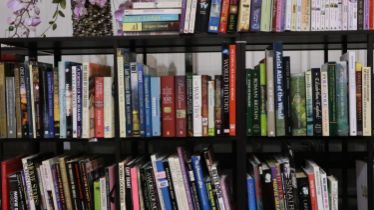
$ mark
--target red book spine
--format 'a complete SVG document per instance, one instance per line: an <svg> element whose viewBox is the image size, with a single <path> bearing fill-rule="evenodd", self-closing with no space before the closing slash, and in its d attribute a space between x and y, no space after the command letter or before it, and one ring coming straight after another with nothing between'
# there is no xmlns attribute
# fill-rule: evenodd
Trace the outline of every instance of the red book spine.
<svg viewBox="0 0 374 210"><path fill-rule="evenodd" d="M229 10L230 4L230 0L223 0L222 2L221 19L220 17L219 32L222 33L226 33L227 31L228 22Z"/></svg>
<svg viewBox="0 0 374 210"><path fill-rule="evenodd" d="M230 128L229 135L231 136L235 136L236 134L236 46L235 44L231 44L230 46L229 44L229 122Z"/></svg>
<svg viewBox="0 0 374 210"><path fill-rule="evenodd" d="M162 136L165 137L175 137L175 127L176 129L175 122L175 93L174 80L174 76L164 76L162 77L161 78L161 96L162 118Z"/></svg>
<svg viewBox="0 0 374 210"><path fill-rule="evenodd" d="M102 77L96 77L95 80L95 88L94 101L95 107L95 137L98 138L103 138L104 136L104 89L104 78Z"/></svg>
<svg viewBox="0 0 374 210"><path fill-rule="evenodd" d="M277 18L277 2L280 0L274 0L272 1L273 5L272 8L274 9L270 12L272 12L272 17L271 15L272 19L271 21L272 23L272 30L275 31L276 31L276 27L277 23L276 25L277 21L276 22Z"/></svg>
<svg viewBox="0 0 374 210"><path fill-rule="evenodd" d="M2 209L9 209L9 206L8 193L9 195L8 188L7 171L6 162L2 162L1 165L1 174L2 192Z"/></svg>
<svg viewBox="0 0 374 210"><path fill-rule="evenodd" d="M179 137L186 137L187 135L187 131L186 110L186 77L184 76L176 76L175 79L175 84L176 104L175 102L176 108L176 136Z"/></svg>
<svg viewBox="0 0 374 210"><path fill-rule="evenodd" d="M134 167L130 169L131 181L132 196L133 210L140 210L139 201L140 203L139 195L138 182L138 178L137 169L138 168Z"/></svg>
<svg viewBox="0 0 374 210"><path fill-rule="evenodd" d="M372 29L370 30L374 29L374 0L370 0L369 5L369 29Z"/></svg>
<svg viewBox="0 0 374 210"><path fill-rule="evenodd" d="M276 32L281 32L282 30L282 9L283 5L282 4L282 0L276 0Z"/></svg>
<svg viewBox="0 0 374 210"><path fill-rule="evenodd" d="M311 204L312 210L318 210L317 199L316 192L315 181L314 174L313 173L309 173L307 174L309 183L310 197Z"/></svg>
<svg viewBox="0 0 374 210"><path fill-rule="evenodd" d="M202 112L202 136L208 136L208 117L209 113L208 108L208 81L210 80L209 76L205 75L203 75L202 78L202 86L201 84L202 90L202 109L201 114Z"/></svg>

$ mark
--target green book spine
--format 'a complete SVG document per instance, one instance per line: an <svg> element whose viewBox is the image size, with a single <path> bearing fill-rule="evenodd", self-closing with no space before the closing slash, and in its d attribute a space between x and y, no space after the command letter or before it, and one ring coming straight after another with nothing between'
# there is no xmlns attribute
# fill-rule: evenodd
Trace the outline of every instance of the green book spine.
<svg viewBox="0 0 374 210"><path fill-rule="evenodd" d="M255 136L259 136L261 135L260 124L260 79L259 66L256 66L254 70L252 72L252 80L253 90L252 94L253 102L253 135Z"/></svg>
<svg viewBox="0 0 374 210"><path fill-rule="evenodd" d="M305 136L307 127L306 124L306 100L305 93L306 95L305 88L305 78L303 74L299 74L301 75L292 75L291 78L291 117L292 135L295 136Z"/></svg>
<svg viewBox="0 0 374 210"><path fill-rule="evenodd" d="M349 131L348 116L348 99L347 95L348 91L347 82L347 66L346 62L338 62L336 66L336 109L337 117L336 115L337 121L337 135L340 136L348 136Z"/></svg>
<svg viewBox="0 0 374 210"><path fill-rule="evenodd" d="M313 136L314 133L313 128L313 95L312 82L312 78L311 71L309 70L305 72L305 89L306 107L306 124L307 128L306 132L307 136Z"/></svg>
<svg viewBox="0 0 374 210"><path fill-rule="evenodd" d="M260 63L259 65L260 75L260 124L261 136L267 136L267 121L266 102L266 68L264 63Z"/></svg>
<svg viewBox="0 0 374 210"><path fill-rule="evenodd" d="M329 110L329 130L330 136L336 136L337 134L337 122L336 117L337 113L336 106L336 85L335 87L336 81L336 72L335 68L336 64L335 62L331 62L329 63L328 64L328 90Z"/></svg>
<svg viewBox="0 0 374 210"><path fill-rule="evenodd" d="M261 17L260 26L260 30L264 32L270 32L272 28L271 24L272 16L272 7L273 1L271 0L262 0L261 11Z"/></svg>
<svg viewBox="0 0 374 210"><path fill-rule="evenodd" d="M94 196L94 210L101 210L101 206L100 189L100 182L97 180L93 182Z"/></svg>
<svg viewBox="0 0 374 210"><path fill-rule="evenodd" d="M253 104L252 91L253 93L252 87L253 89L252 80L252 74L253 70L251 69L247 69L246 72L246 76L247 94L247 111L246 115L247 121L247 135L249 136L253 136Z"/></svg>

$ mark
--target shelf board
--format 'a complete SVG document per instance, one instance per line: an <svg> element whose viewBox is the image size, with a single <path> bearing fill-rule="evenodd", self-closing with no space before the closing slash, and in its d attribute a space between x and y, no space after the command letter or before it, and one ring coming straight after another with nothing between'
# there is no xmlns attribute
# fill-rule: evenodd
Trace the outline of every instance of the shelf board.
<svg viewBox="0 0 374 210"><path fill-rule="evenodd" d="M331 49L341 49L344 42L347 41L347 45L348 49L361 49L366 48L367 39L367 35L373 35L374 31L325 31L323 32L267 32L245 33L221 34L209 34L205 33L201 34L183 35L152 35L130 36L89 37L58 37L36 38L1 38L0 43L2 44L24 48L35 48L42 51L52 53L54 49L60 49L63 55L72 54L109 54L113 53L113 48L116 43L120 47L133 48L136 52L155 53L186 52L218 52L221 50L220 45L225 41L247 41L247 50L264 50L264 47L271 44L274 40L283 41L285 50L323 50L325 45Z"/></svg>
<svg viewBox="0 0 374 210"><path fill-rule="evenodd" d="M373 137L369 136L284 136L274 137L252 136L248 136L247 139L247 143L252 143L250 142L257 143L278 142L293 142L291 143L298 142L345 142L349 143L360 142L360 143L367 142L373 139L374 139Z"/></svg>

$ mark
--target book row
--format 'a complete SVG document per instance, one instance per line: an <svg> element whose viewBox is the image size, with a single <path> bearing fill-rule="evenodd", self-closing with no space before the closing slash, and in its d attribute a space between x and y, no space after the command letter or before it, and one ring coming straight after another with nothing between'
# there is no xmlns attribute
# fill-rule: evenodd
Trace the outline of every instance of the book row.
<svg viewBox="0 0 374 210"><path fill-rule="evenodd" d="M59 62L57 69L49 64L34 62L15 63L10 62L0 63L0 117L0 138L111 138L115 137L115 127L119 125L120 137L151 137L155 136L172 137L228 135L234 136L236 132L235 96L236 86L236 45L225 45L222 50L223 66L221 75L210 76L193 74L192 70L184 76L158 76L145 65L135 62L135 56L126 49L119 50L117 58L117 80L113 81L113 72L110 66L91 63ZM119 124L115 124L115 102L119 104ZM113 97L117 91L118 97Z"/></svg>
<svg viewBox="0 0 374 210"><path fill-rule="evenodd" d="M292 157L284 156L280 155L265 159L264 161L261 161L254 155L249 158L249 173L247 176L248 209L251 210L288 210L292 209L307 210L339 210L338 189L338 180L332 175L328 176L326 172L312 160L305 160L305 166L301 169L296 171Z"/></svg>
<svg viewBox="0 0 374 210"><path fill-rule="evenodd" d="M361 30L368 30L373 29L373 22L372 2L363 0L356 1L340 0L334 0L327 2L320 0L249 0L234 1L226 0L185 0L179 1L171 0L167 1L155 0L157 2L141 2L131 1L133 7L125 10L122 22L123 32L172 31L178 31L181 33L199 33L256 32L261 31L265 32L302 31L320 31Z"/></svg>
<svg viewBox="0 0 374 210"><path fill-rule="evenodd" d="M350 51L340 57L340 61L323 64L320 68L312 68L301 74L291 74L290 57L282 55L282 43L276 42L265 51L265 59L261 60L253 69L246 69L247 93L247 136L351 136L371 136L371 68L363 66L357 59L354 52Z"/></svg>
<svg viewBox="0 0 374 210"><path fill-rule="evenodd" d="M176 154L166 155L153 154L149 156L129 157L118 163L118 165L97 156L60 155L56 157L46 154L36 154L28 156L21 156L1 162L2 186L2 209L28 209L32 210L43 209L91 209L100 210L131 209L135 210L146 209L164 209L168 210L177 209L233 209L230 196L231 192L229 176L221 171L210 147L190 155L182 148L178 146ZM119 202L119 208L115 205Z"/></svg>

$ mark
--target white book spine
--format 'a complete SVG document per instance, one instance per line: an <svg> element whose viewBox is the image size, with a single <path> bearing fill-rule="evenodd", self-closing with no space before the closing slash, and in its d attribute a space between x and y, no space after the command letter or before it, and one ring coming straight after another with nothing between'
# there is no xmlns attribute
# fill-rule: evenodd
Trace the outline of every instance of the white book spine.
<svg viewBox="0 0 374 210"><path fill-rule="evenodd" d="M291 22L291 31L297 31L296 27L297 23L297 19L299 18L297 15L297 0L292 0L291 7L292 14L291 19L292 19Z"/></svg>
<svg viewBox="0 0 374 210"><path fill-rule="evenodd" d="M316 193L317 201L317 205L319 210L323 210L323 198L322 191L320 167L314 162L312 161L307 161L307 165L312 168L314 174L315 184Z"/></svg>
<svg viewBox="0 0 374 210"><path fill-rule="evenodd" d="M321 12L320 29L321 31L325 31L326 14L326 5L325 1L322 1L320 2L321 6L321 10L320 14Z"/></svg>
<svg viewBox="0 0 374 210"><path fill-rule="evenodd" d="M90 105L89 96L89 71L90 71L89 67L89 63L83 63L82 66L82 138L90 138L90 112L89 103Z"/></svg>
<svg viewBox="0 0 374 210"><path fill-rule="evenodd" d="M51 169L52 165L56 163L56 160L45 160L47 161L43 161L44 166L46 171L47 177L48 186L48 190L52 191L52 195L53 201L54 209L58 209L58 206L57 201L55 188L53 184L53 183L59 181L57 180L53 180L52 170Z"/></svg>
<svg viewBox="0 0 374 210"><path fill-rule="evenodd" d="M275 136L275 118L274 89L274 81L273 60L273 53L270 49L265 52L266 54L266 65L267 85L267 113L268 117L267 119L268 131L267 136L271 137Z"/></svg>
<svg viewBox="0 0 374 210"><path fill-rule="evenodd" d="M316 4L317 0L311 0L310 2L311 4L311 8L310 6L311 10L310 14L311 16L310 20L311 24L311 31L316 31Z"/></svg>
<svg viewBox="0 0 374 210"><path fill-rule="evenodd" d="M202 79L201 75L193 75L193 136L202 136Z"/></svg>
<svg viewBox="0 0 374 210"><path fill-rule="evenodd" d="M357 1L348 1L348 30L357 30Z"/></svg>
<svg viewBox="0 0 374 210"><path fill-rule="evenodd" d="M129 15L143 15L160 14L181 14L181 10L180 8L178 9L174 8L172 9L126 9L124 10L124 14Z"/></svg>
<svg viewBox="0 0 374 210"><path fill-rule="evenodd" d="M63 61L58 63L59 79L59 102L60 108L59 112L60 120L59 118L60 126L60 138L66 138L66 109L65 90L65 69Z"/></svg>
<svg viewBox="0 0 374 210"><path fill-rule="evenodd" d="M315 18L316 24L315 22L316 31L321 31L321 4L322 4L321 0L317 0L316 3L316 20Z"/></svg>
<svg viewBox="0 0 374 210"><path fill-rule="evenodd" d="M347 62L348 70L348 89L349 109L349 119L350 135L352 136L356 136L357 134L357 129L356 108L356 81L355 77L356 73L355 69L356 61L355 54L353 51L349 51L341 57L341 60Z"/></svg>
<svg viewBox="0 0 374 210"><path fill-rule="evenodd" d="M113 127L114 121L114 115L113 110L114 112L113 101L114 99L112 93L112 84L113 82L112 77L104 77L104 138L113 138L114 136L114 125Z"/></svg>
<svg viewBox="0 0 374 210"><path fill-rule="evenodd" d="M338 210L338 182L334 177L330 176L328 178L331 183L330 186L331 184L331 190L330 188L331 194L331 204L330 209L333 210Z"/></svg>
<svg viewBox="0 0 374 210"><path fill-rule="evenodd" d="M189 209L189 205L188 204L186 190L184 186L183 178L181 168L180 162L178 157L173 156L168 158L169 163L173 182L173 185L176 191L176 196L177 204L179 209Z"/></svg>
<svg viewBox="0 0 374 210"><path fill-rule="evenodd" d="M180 8L182 6L180 1L178 2L132 2L132 8L135 9L148 9L165 8Z"/></svg>
<svg viewBox="0 0 374 210"><path fill-rule="evenodd" d="M31 113L32 123L31 121L33 128L33 138L36 138L36 125L35 108L34 93L33 82L33 69L31 64L29 67L29 73L30 87L31 103Z"/></svg>
<svg viewBox="0 0 374 210"><path fill-rule="evenodd" d="M367 183L368 185L367 168L367 162L362 160L356 160L356 181L357 209L362 210L368 210L368 198L367 194L368 192L368 188Z"/></svg>
<svg viewBox="0 0 374 210"><path fill-rule="evenodd" d="M342 14L342 30L348 30L348 0L342 0L342 10L341 14L342 12L341 16Z"/></svg>
<svg viewBox="0 0 374 210"><path fill-rule="evenodd" d="M292 8L293 0L286 0L286 8L285 15L286 13L285 26L285 30L287 31L291 31L292 19Z"/></svg>
<svg viewBox="0 0 374 210"><path fill-rule="evenodd" d="M363 136L371 136L372 133L371 128L372 130L371 121L371 68L369 67L363 67L362 70L362 103L363 109L362 107L363 119Z"/></svg>
<svg viewBox="0 0 374 210"><path fill-rule="evenodd" d="M32 195L32 190L30 177L28 167L27 160L32 157L26 157L28 158L23 158L22 161L24 174L26 186L27 195L29 210L36 210L35 206L35 202Z"/></svg>
<svg viewBox="0 0 374 210"><path fill-rule="evenodd" d="M342 0L336 0L336 9L335 7L336 13L336 19L337 29L335 30L342 30L342 16L341 14L342 10L341 12L342 8Z"/></svg>
<svg viewBox="0 0 374 210"><path fill-rule="evenodd" d="M325 172L323 171L321 171L321 186L323 201L323 210L330 210L329 199L328 185L327 180L327 176Z"/></svg>
<svg viewBox="0 0 374 210"><path fill-rule="evenodd" d="M215 82L213 81L208 81L208 135L213 136L215 135Z"/></svg>
<svg viewBox="0 0 374 210"><path fill-rule="evenodd" d="M72 129L73 131L72 136L73 138L77 138L77 90L76 78L77 72L76 74L77 69L76 66L73 66L72 69L72 105Z"/></svg>
<svg viewBox="0 0 374 210"><path fill-rule="evenodd" d="M322 135L325 136L329 136L329 105L328 100L329 102L328 89L328 80L327 65L326 68L327 69L321 70L321 90L322 108Z"/></svg>
<svg viewBox="0 0 374 210"><path fill-rule="evenodd" d="M119 52L117 56L117 87L119 110L119 127L120 137L122 138L126 137L126 126L125 107L125 93L124 74L124 59L122 55L120 53L122 52Z"/></svg>
<svg viewBox="0 0 374 210"><path fill-rule="evenodd" d="M126 210L126 196L125 191L126 193L125 178L125 164L123 161L118 164L118 168L119 184L119 196L120 206L120 210Z"/></svg>
<svg viewBox="0 0 374 210"><path fill-rule="evenodd" d="M190 22L191 15L192 3L193 0L186 0L186 7L185 16L184 29L183 31L184 33L188 33L189 32Z"/></svg>
<svg viewBox="0 0 374 210"><path fill-rule="evenodd" d="M197 8L197 0L192 0L191 5L191 11L189 23L189 31L187 32L191 33L194 33L195 29L196 16Z"/></svg>
<svg viewBox="0 0 374 210"><path fill-rule="evenodd" d="M159 200L159 201L163 201L162 193L160 188L157 186L160 186L160 182L158 178L157 177L158 174L157 169L156 163L157 157L154 153L152 156L151 154L151 160L153 171L155 178L155 182L157 187L155 188L157 188L157 192ZM160 204L161 210L165 210L165 206L164 202L160 202Z"/></svg>
<svg viewBox="0 0 374 210"><path fill-rule="evenodd" d="M301 25L302 17L301 19L302 13L302 0L297 0L297 16L296 27L296 31L301 31Z"/></svg>
<svg viewBox="0 0 374 210"><path fill-rule="evenodd" d="M44 200L45 206L46 209L49 210L53 209L55 207L51 207L49 200L48 187L48 180L46 170L43 164L42 163L39 167L41 180L38 181L41 182L42 182L43 188L40 190L43 190L44 196L41 198Z"/></svg>
<svg viewBox="0 0 374 210"><path fill-rule="evenodd" d="M100 183L100 197L101 209L105 209L109 208L107 206L107 201L106 184L106 178L104 177L102 177L99 179Z"/></svg>
<svg viewBox="0 0 374 210"><path fill-rule="evenodd" d="M331 3L330 5L331 1L332 0L326 0L325 3L325 31L327 31L331 30Z"/></svg>
<svg viewBox="0 0 374 210"><path fill-rule="evenodd" d="M330 15L331 25L330 23L331 30L335 31L336 29L337 31L336 15L336 7L335 9L336 4L336 0L330 0L330 13L331 17Z"/></svg>

